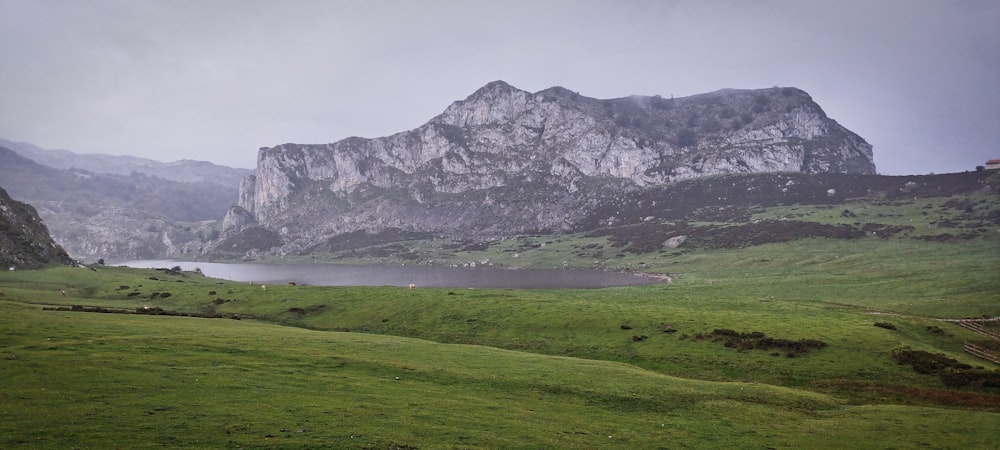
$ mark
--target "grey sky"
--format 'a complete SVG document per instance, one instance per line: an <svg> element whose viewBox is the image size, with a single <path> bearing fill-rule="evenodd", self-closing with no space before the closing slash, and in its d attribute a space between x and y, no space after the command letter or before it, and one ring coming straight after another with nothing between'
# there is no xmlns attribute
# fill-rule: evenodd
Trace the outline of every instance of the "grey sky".
<svg viewBox="0 0 1000 450"><path fill-rule="evenodd" d="M328 143L351 136L378 137L417 127L489 81L500 80L532 92L559 85L597 99L641 95L683 96L725 88L799 87L809 92L827 114L872 143L880 174L941 173L968 170L1000 155L1000 1L932 0L591 1L535 0L266 1L240 0L0 0L0 137L84 153L130 154L159 160L200 159L237 167L254 167L257 148L285 143Z"/></svg>

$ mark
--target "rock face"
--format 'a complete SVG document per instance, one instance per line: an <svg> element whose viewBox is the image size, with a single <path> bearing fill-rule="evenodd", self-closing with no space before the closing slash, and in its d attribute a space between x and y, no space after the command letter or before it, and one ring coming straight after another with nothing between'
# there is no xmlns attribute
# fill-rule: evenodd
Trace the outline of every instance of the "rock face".
<svg viewBox="0 0 1000 450"><path fill-rule="evenodd" d="M37 268L49 263L70 264L75 263L62 248L50 236L47 228L42 222L34 208L28 204L16 201L10 198L6 191L0 188L0 268L6 270L11 267L18 269L30 269Z"/></svg>
<svg viewBox="0 0 1000 450"><path fill-rule="evenodd" d="M238 233L247 228L257 223L253 215L240 206L232 206L227 213L222 223L223 233Z"/></svg>
<svg viewBox="0 0 1000 450"><path fill-rule="evenodd" d="M679 180L712 175L759 172L838 173L875 173L871 145L827 116L808 94L798 89L725 90L678 99L642 96L603 100L585 97L558 86L532 94L499 81L488 84L417 129L375 139L353 137L331 144L312 145L286 144L259 150L256 173L243 181L239 204L264 227L279 233L284 243L277 253L306 253L335 235L359 230L378 231L393 227L406 231L445 233L475 239L487 239L515 233L572 230L597 202L611 194L652 187Z"/></svg>

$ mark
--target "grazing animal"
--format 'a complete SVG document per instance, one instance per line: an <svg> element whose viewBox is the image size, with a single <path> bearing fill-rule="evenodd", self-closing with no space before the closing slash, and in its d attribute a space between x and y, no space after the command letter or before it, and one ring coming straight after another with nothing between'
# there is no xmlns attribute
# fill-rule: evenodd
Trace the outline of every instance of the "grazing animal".
<svg viewBox="0 0 1000 450"><path fill-rule="evenodd" d="M267 289L267 285L265 284L261 284L261 289L264 291L268 290Z"/></svg>
<svg viewBox="0 0 1000 450"><path fill-rule="evenodd" d="M0 297L4 297L4 295L5 295L3 291L0 291Z"/></svg>
<svg viewBox="0 0 1000 450"><path fill-rule="evenodd" d="M410 283L408 286L409 289L416 289L416 284Z"/></svg>
<svg viewBox="0 0 1000 450"><path fill-rule="evenodd" d="M292 286L296 286L298 284L294 281L288 281L288 285Z"/></svg>
<svg viewBox="0 0 1000 450"><path fill-rule="evenodd" d="M61 296L65 296L66 294L65 290L61 290L60 292Z"/></svg>

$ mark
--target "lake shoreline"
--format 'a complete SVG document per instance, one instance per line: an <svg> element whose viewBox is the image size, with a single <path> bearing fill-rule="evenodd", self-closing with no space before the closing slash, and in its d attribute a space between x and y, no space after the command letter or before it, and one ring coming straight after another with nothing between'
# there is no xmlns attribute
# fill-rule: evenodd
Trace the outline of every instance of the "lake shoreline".
<svg viewBox="0 0 1000 450"><path fill-rule="evenodd" d="M157 269L179 267L184 271L199 271L207 276L239 282L280 283L292 282L303 285L330 286L410 286L455 288L570 289L576 288L585 289L669 283L673 280L669 275L622 270L567 268L539 268L504 266L457 267L447 266L320 263L224 263L204 261L162 260L131 260L127 261L114 261L109 264L127 267Z"/></svg>

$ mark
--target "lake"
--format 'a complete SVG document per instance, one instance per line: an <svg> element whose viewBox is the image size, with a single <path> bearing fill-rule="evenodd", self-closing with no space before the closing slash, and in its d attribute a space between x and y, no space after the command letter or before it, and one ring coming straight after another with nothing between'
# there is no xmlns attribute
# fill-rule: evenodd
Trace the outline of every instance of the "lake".
<svg viewBox="0 0 1000 450"><path fill-rule="evenodd" d="M457 288L505 288L528 289L598 288L620 286L650 284L662 282L660 278L605 271L577 269L517 269L490 267L452 267L380 265L302 264L259 264L221 263L157 260L135 260L115 264L136 268L169 268L178 266L189 272L199 267L205 276L236 281L263 283L286 283L291 280L301 285L336 286L406 286L412 283L420 287Z"/></svg>

